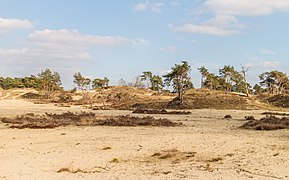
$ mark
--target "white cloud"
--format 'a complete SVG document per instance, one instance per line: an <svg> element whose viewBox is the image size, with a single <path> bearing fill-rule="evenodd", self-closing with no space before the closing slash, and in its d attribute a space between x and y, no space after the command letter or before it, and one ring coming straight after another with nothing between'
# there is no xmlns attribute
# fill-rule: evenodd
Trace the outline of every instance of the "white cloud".
<svg viewBox="0 0 289 180"><path fill-rule="evenodd" d="M262 61L260 62L250 62L245 65L246 67L253 68L276 68L281 65L281 63L277 61Z"/></svg>
<svg viewBox="0 0 289 180"><path fill-rule="evenodd" d="M180 4L180 2L174 1L173 1L169 3L173 6L179 6Z"/></svg>
<svg viewBox="0 0 289 180"><path fill-rule="evenodd" d="M244 28L244 25L240 24L238 20L235 16L227 15L216 15L215 17L210 20L204 23L211 26L226 28L231 28L240 29Z"/></svg>
<svg viewBox="0 0 289 180"><path fill-rule="evenodd" d="M253 16L266 15L271 14L275 12L288 12L289 10L289 1L287 0L207 0L204 4L203 8L201 9L204 11L209 11L218 14L240 15L245 16Z"/></svg>
<svg viewBox="0 0 289 180"><path fill-rule="evenodd" d="M274 55L279 54L275 51L263 48L259 48L258 50L261 54L268 55Z"/></svg>
<svg viewBox="0 0 289 180"><path fill-rule="evenodd" d="M144 40L134 39L118 36L102 36L83 34L75 30L69 30L65 29L61 30L55 30L45 29L47 30L38 31L31 33L25 41L21 41L22 48L6 49L0 47L0 69L3 74L12 76L21 74L26 76L28 72L34 74L41 71L44 68L49 68L60 72L66 85L69 87L71 86L71 74L78 71L83 67L89 66L91 62L93 48L101 47L101 49L106 48L114 48L117 46L132 46L141 45L146 42Z"/></svg>
<svg viewBox="0 0 289 180"><path fill-rule="evenodd" d="M68 64L82 61L91 59L89 52L83 51L70 51L66 49L62 49L58 50L54 49L45 49L37 47L30 47L32 48L12 49L0 49L0 58L2 63L9 64L21 64L26 65L31 64L36 65L55 64L55 63L60 65L61 63L65 64L69 65Z"/></svg>
<svg viewBox="0 0 289 180"><path fill-rule="evenodd" d="M215 17L203 23L199 24L190 24L190 23L182 25L183 26L173 27L171 26L173 30L180 32L197 33L202 34L206 34L222 36L235 34L240 32L241 28L242 29L246 27L240 23L236 17L229 15L216 15Z"/></svg>
<svg viewBox="0 0 289 180"><path fill-rule="evenodd" d="M62 63L66 64L83 61L92 59L90 53L92 48L99 46L112 47L124 45L139 45L143 43L143 40L135 39L130 39L125 37L117 36L102 36L82 34L76 30L69 30L65 29L61 30L55 30L45 29L47 30L37 31L30 34L27 40L24 44L27 47L16 49L0 49L0 61L7 63L32 64L55 63Z"/></svg>
<svg viewBox="0 0 289 180"><path fill-rule="evenodd" d="M1 18L0 16L0 33L3 33L9 31L13 29L23 29L32 28L33 26L33 25L30 21L26 20L18 19L9 19Z"/></svg>
<svg viewBox="0 0 289 180"><path fill-rule="evenodd" d="M203 34L220 35L228 35L237 33L236 31L228 30L216 27L204 25L186 24L183 25L178 27L175 27L174 30L180 32L196 33Z"/></svg>
<svg viewBox="0 0 289 180"><path fill-rule="evenodd" d="M160 13L161 12L161 8L162 8L164 4L162 3L155 3L151 5L151 9L153 12Z"/></svg>
<svg viewBox="0 0 289 180"><path fill-rule="evenodd" d="M197 33L215 35L228 35L240 33L245 27L244 25L240 23L237 17L240 16L254 16L269 15L274 13L283 12L289 12L289 0L205 0L202 5L195 10L194 15L196 15L199 19L201 15L208 14L206 15L213 14L214 18L208 21L201 23L188 23L178 27L173 28L174 30L182 32Z"/></svg>
<svg viewBox="0 0 289 180"><path fill-rule="evenodd" d="M164 3L160 2L153 3L147 0L147 1L140 3L135 4L133 8L134 8L134 10L143 12L148 10L152 11L156 13L160 13L162 8L164 5Z"/></svg>
<svg viewBox="0 0 289 180"><path fill-rule="evenodd" d="M162 52L168 52L172 53L177 52L177 48L174 46L168 45L170 46L161 47L160 50Z"/></svg>
<svg viewBox="0 0 289 180"><path fill-rule="evenodd" d="M146 3L138 3L134 5L134 9L138 11L146 11L148 8L148 4Z"/></svg>
<svg viewBox="0 0 289 180"><path fill-rule="evenodd" d="M61 46L78 47L89 47L94 45L101 46L107 46L130 45L137 44L141 43L141 40L125 38L126 37L116 36L104 36L90 35L82 34L76 30L70 30L64 29L60 30L56 30L44 29L46 30L39 31L33 32L35 33L30 34L28 40L31 42L36 43L40 45L48 45L53 44L51 45L60 44Z"/></svg>

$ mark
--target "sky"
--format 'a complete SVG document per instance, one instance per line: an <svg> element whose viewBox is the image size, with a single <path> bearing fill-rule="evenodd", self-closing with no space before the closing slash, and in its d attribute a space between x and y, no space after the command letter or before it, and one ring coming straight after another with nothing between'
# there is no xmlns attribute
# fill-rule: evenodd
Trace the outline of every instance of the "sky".
<svg viewBox="0 0 289 180"><path fill-rule="evenodd" d="M98 78L109 77L111 85L117 85L121 78L127 82L131 82L144 71L150 71L158 75L162 75L169 71L172 66L184 60L188 61L192 68L191 74L195 87L200 87L200 75L197 68L201 66L207 67L210 72L218 73L219 69L226 65L233 65L238 71L243 66L248 67L248 80L252 83L258 82L258 75L264 71L279 70L289 74L289 0L120 0L27 0L23 1L17 0L0 0L0 76L21 77L34 75L48 68L61 74L63 86L67 89L73 88L73 73L80 72L85 76L93 79Z"/></svg>

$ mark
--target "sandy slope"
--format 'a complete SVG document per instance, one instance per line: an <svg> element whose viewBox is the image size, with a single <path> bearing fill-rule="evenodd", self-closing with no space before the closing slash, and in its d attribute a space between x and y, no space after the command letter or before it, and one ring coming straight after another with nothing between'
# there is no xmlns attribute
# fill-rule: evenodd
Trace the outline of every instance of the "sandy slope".
<svg viewBox="0 0 289 180"><path fill-rule="evenodd" d="M71 127L43 130L34 130L28 129L20 130L7 128L4 124L0 124L0 179L182 179L266 179L289 179L289 139L288 130L283 130L267 132L260 132L237 129L242 124L245 115L253 115L260 118L263 111L205 110L192 110L192 115L186 116L159 115L156 117L166 117L172 120L183 122L186 126L169 128L157 127ZM37 105L21 100L0 100L0 116L8 116L30 112L40 113L47 112L81 111L81 107L61 108L51 105ZM107 115L130 114L130 111L96 111L97 113ZM162 158L151 156L156 153L165 154L171 151L170 156ZM233 120L225 120L221 118L228 114L233 115ZM64 170L68 169L77 173L65 172L57 173L60 169ZM195 157L189 157L188 153L195 154Z"/></svg>

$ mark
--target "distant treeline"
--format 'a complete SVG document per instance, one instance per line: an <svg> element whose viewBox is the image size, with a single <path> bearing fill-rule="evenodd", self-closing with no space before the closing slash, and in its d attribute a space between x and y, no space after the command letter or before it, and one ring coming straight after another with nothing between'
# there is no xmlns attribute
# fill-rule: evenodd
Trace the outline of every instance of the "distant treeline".
<svg viewBox="0 0 289 180"><path fill-rule="evenodd" d="M52 93L59 90L62 90L61 84L61 80L60 76L58 72L53 72L49 69L46 69L40 73L36 76L32 75L30 77L18 78L12 78L8 77L6 78L0 77L0 86L1 88L6 90L14 88L33 88L37 90L42 91L47 98L49 98Z"/></svg>
<svg viewBox="0 0 289 180"><path fill-rule="evenodd" d="M41 83L41 82L40 78L32 75L30 77L18 78L14 78L8 77L6 78L0 77L0 86L1 88L6 90L14 88L29 88L40 89Z"/></svg>
<svg viewBox="0 0 289 180"><path fill-rule="evenodd" d="M266 93L275 94L281 94L289 90L289 79L287 74L276 70L263 73L259 75L260 82L253 86L247 82L247 74L248 68L242 67L241 71L236 70L234 66L226 65L223 68L219 69L219 74L212 73L204 66L197 68L201 75L201 88L204 88L212 90L222 90L228 92L236 92L248 94L254 94ZM140 75L136 77L134 82L130 83L126 83L122 78L119 82L119 85L124 86L131 86L143 88L148 88L154 91L162 91L165 86L171 86L174 88L174 92L178 93L179 98L181 98L186 89L193 88L193 86L190 75L191 67L186 60L180 64L176 64L172 67L170 72L162 76L155 75L150 71L145 71ZM33 88L40 91L44 91L48 95L55 91L63 89L61 86L61 79L58 72L52 72L49 68L36 75L32 75L29 77L17 78L5 77L7 78L0 77L0 87L5 90L13 88ZM90 89L103 88L107 88L109 83L109 79L105 77L102 79L100 78L92 79L85 77L79 72L78 72L73 75L74 80L73 81L77 89L84 91L84 92Z"/></svg>

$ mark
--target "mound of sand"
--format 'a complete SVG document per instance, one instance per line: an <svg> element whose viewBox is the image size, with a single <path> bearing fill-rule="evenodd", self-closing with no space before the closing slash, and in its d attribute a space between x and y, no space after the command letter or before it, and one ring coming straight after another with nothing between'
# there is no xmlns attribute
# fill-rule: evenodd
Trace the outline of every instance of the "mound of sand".
<svg viewBox="0 0 289 180"><path fill-rule="evenodd" d="M241 96L237 94L232 93L226 93L222 91L218 91L200 90L190 90L186 92L185 97L185 108L192 109L201 109L205 108L222 109L248 109L252 108L252 104L249 103L247 97Z"/></svg>
<svg viewBox="0 0 289 180"><path fill-rule="evenodd" d="M34 90L21 90L8 92L4 92L2 98L23 98L32 100L38 103L66 103L67 106L72 105L82 105L94 110L103 109L116 109L123 110L146 109L211 109L247 109L270 108L270 105L259 101L256 97L245 97L244 94L236 93L226 93L223 91L212 91L204 89L192 89L187 91L184 95L184 100L181 104L176 97L176 93L162 92L157 92L147 89L124 86L115 86L105 89L98 89L89 91L86 99L82 99L82 92L78 91L74 92L57 92L53 93L51 99L42 101L41 93ZM268 99L268 102L275 106L285 107L289 106L289 96L275 96Z"/></svg>
<svg viewBox="0 0 289 180"><path fill-rule="evenodd" d="M209 108L216 109L256 109L255 104L247 97L241 96L237 94L226 93L222 91L213 91L202 89L192 89L187 91L184 95L184 100L182 103L176 98L162 102L144 103L136 104L132 107L137 108L141 108L146 109L144 108L165 109L211 109Z"/></svg>

